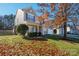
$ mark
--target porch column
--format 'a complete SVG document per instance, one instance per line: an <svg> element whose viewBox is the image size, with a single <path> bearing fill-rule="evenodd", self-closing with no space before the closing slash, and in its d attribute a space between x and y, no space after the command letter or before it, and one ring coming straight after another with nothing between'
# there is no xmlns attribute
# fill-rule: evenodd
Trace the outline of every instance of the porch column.
<svg viewBox="0 0 79 59"><path fill-rule="evenodd" d="M37 32L40 32L40 29L38 25L37 28Z"/></svg>
<svg viewBox="0 0 79 59"><path fill-rule="evenodd" d="M36 32L36 26L33 26L33 32Z"/></svg>
<svg viewBox="0 0 79 59"><path fill-rule="evenodd" d="M33 31L32 30L32 27L30 25L29 27L29 32Z"/></svg>

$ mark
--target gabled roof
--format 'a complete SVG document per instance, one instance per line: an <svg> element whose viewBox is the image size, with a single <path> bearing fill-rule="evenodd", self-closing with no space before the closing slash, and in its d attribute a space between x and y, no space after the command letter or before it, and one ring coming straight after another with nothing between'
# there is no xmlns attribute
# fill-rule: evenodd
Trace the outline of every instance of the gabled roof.
<svg viewBox="0 0 79 59"><path fill-rule="evenodd" d="M34 15L36 15L35 11L31 8L29 8L25 9L27 8L21 10L25 12L23 13L30 13Z"/></svg>

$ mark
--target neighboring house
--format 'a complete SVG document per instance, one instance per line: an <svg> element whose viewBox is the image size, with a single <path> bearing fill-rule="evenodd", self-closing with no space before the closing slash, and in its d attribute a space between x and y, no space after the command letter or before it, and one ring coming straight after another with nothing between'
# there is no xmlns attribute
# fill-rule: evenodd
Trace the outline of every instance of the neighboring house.
<svg viewBox="0 0 79 59"><path fill-rule="evenodd" d="M37 17L34 10L30 8L28 9L18 9L16 13L15 22L15 27L21 24L26 24L29 28L28 32L41 32L43 35L48 34L53 34L60 35L64 34L64 30L63 26L57 27L57 28L52 26L53 21L51 20L45 20L43 25L42 23L44 22L40 23L38 20L37 22L37 18L35 17ZM73 32L72 28L69 26L67 26L67 32ZM77 27L78 28L79 30L79 27ZM42 24L42 25L41 26L41 24ZM46 25L47 24L49 25Z"/></svg>

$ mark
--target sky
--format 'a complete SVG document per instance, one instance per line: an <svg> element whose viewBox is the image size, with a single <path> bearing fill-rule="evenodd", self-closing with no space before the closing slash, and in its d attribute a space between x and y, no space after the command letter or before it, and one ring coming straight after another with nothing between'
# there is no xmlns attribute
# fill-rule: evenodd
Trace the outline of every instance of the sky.
<svg viewBox="0 0 79 59"><path fill-rule="evenodd" d="M39 8L37 4L38 3L0 3L0 17L1 15L5 15L14 14L15 16L17 9L19 9L27 8L31 7L36 10L37 9ZM42 13L37 13L39 15ZM48 8L48 10L49 10L49 9ZM54 12L53 11L53 13L54 13Z"/></svg>
<svg viewBox="0 0 79 59"><path fill-rule="evenodd" d="M16 15L16 11L19 9L27 8L32 7L34 9L38 9L39 8L37 4L38 3L0 3L0 16L3 15L7 15L12 14ZM52 12L53 17L50 18L54 18L57 11L59 9L57 8L58 4L55 9L56 11ZM78 6L79 8L79 5L75 7L76 10ZM38 14L40 14L39 12ZM48 10L49 10L49 9L48 8ZM79 17L79 16L78 15L78 17Z"/></svg>
<svg viewBox="0 0 79 59"><path fill-rule="evenodd" d="M36 3L0 3L0 15L7 15L12 14L16 14L17 9L19 9L28 8L32 6L32 8L37 9L38 7Z"/></svg>

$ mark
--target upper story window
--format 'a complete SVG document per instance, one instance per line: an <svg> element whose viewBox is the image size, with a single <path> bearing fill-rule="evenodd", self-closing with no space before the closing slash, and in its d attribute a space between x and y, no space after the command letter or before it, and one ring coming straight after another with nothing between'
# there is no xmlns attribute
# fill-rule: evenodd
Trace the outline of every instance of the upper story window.
<svg viewBox="0 0 79 59"><path fill-rule="evenodd" d="M35 16L29 13L27 13L26 16L26 20L30 21L35 22Z"/></svg>

